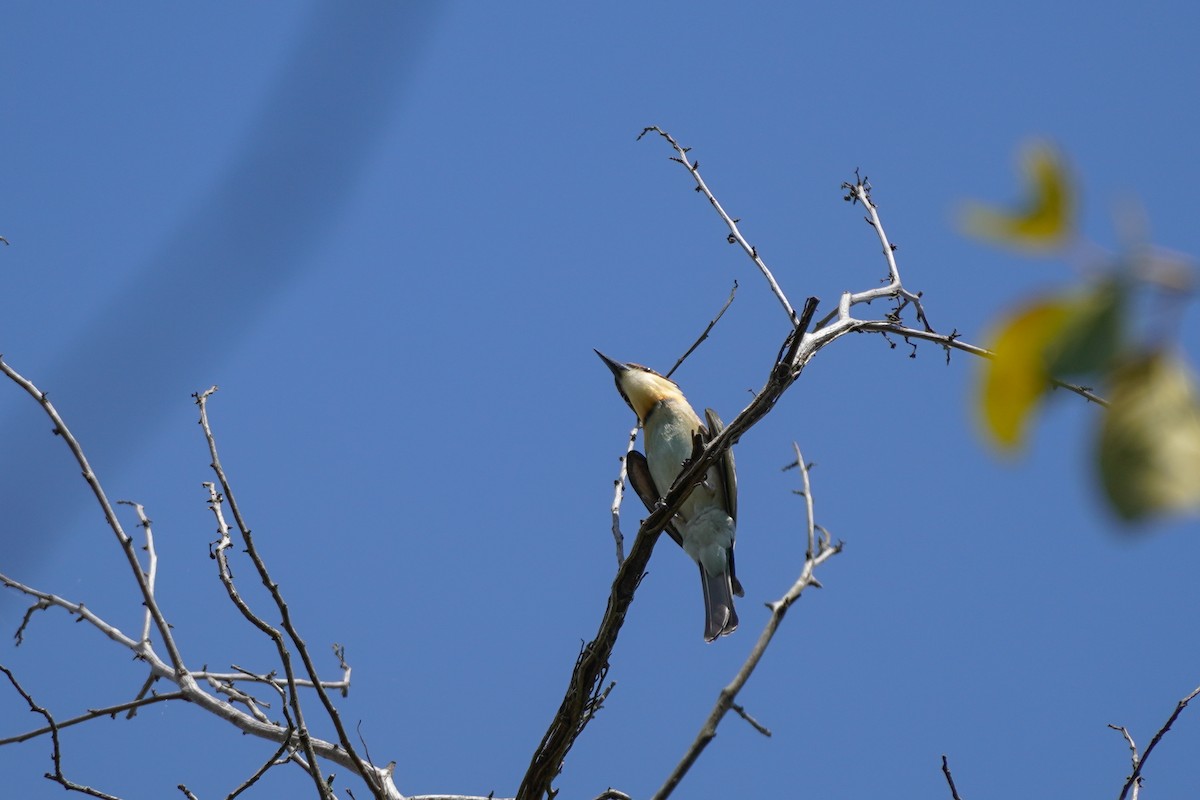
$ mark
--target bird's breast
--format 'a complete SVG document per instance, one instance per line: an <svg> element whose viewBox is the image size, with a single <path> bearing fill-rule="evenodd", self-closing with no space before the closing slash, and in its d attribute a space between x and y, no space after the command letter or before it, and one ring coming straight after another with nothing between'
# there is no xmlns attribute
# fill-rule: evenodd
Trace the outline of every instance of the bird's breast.
<svg viewBox="0 0 1200 800"><path fill-rule="evenodd" d="M678 476L684 463L693 456L693 436L701 427L700 421L689 405L673 400L665 400L656 405L649 415L644 428L644 441L647 461L655 486L661 495L665 495ZM701 485L693 493L679 513L686 520L691 514L691 509L707 494L712 493Z"/></svg>

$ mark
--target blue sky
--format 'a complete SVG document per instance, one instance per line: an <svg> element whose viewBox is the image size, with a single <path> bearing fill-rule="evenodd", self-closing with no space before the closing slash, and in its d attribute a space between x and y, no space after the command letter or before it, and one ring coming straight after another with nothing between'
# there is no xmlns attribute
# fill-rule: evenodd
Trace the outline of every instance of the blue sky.
<svg viewBox="0 0 1200 800"><path fill-rule="evenodd" d="M666 370L740 282L738 297L712 337L676 375L691 401L733 418L764 380L787 324L775 301L659 139L634 140L644 125L660 124L692 148L708 181L796 302L874 286L885 270L872 234L837 188L860 166L870 178L909 289L923 290L932 324L979 342L991 319L1024 298L1076 278L1063 262L1015 257L962 238L952 222L961 199L1016 197L1015 152L1029 135L1057 141L1083 185L1082 228L1099 247L1114 247L1113 210L1134 197L1144 206L1155 243L1200 254L1191 193L1198 183L1195 36L1200 12L1185 2L1104 8L1079 2L967 5L863 3L814 6L685 4L223 4L183 7L11 5L3 31L0 219L1 353L53 397L112 495L145 503L159 540L161 601L192 665L268 667L269 648L228 607L206 552L215 530L200 484L211 476L190 393L218 383L210 411L239 499L314 652L334 674L328 644L345 644L355 686L341 706L381 763L395 758L401 791L511 795L559 701L580 642L595 634L614 569L608 506L630 415L591 348ZM825 586L796 605L741 701L775 735L768 740L730 718L676 796L949 797L939 766L945 752L964 797L1115 796L1128 769L1127 748L1106 723L1126 724L1142 746L1200 676L1193 626L1200 550L1193 520L1123 535L1099 505L1088 462L1096 409L1057 397L1023 460L998 462L979 442L968 406L978 364L861 335L823 350L771 416L739 443L741 631L706 646L694 566L663 539L612 659L616 690L566 762L562 797L593 797L609 785L643 798L663 781L755 640L770 601L791 585L804 551L794 473L780 473L796 440L812 462L818 517L847 547L818 573ZM0 386L3 572L85 604L125 629L139 626L139 598L83 482L37 406L14 386ZM206 799L230 792L270 751L190 707L157 705L131 720L102 721L64 736L69 776L127 798L168 797L181 782ZM0 655L60 717L130 698L145 676L124 651L52 612ZM1200 784L1200 722L1188 711L1148 764L1147 796L1187 796ZM0 770L15 797L50 797L48 741L0 749ZM4 734L33 724L12 692L0 692ZM259 797L309 791L303 775L274 773ZM13 630L26 604L11 591L0 596L0 622ZM1197 341L1194 307L1181 326L1185 344ZM240 585L261 604L246 564Z"/></svg>

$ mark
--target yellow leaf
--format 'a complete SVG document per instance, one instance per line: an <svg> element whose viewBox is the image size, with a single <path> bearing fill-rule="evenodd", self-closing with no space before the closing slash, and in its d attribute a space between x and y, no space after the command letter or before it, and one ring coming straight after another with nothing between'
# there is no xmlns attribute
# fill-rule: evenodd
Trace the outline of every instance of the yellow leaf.
<svg viewBox="0 0 1200 800"><path fill-rule="evenodd" d="M1139 521L1159 514L1200 508L1200 401L1193 378L1182 361L1169 353L1155 352L1126 363L1114 373L1111 391L1111 405L1102 421L1098 443L1098 466L1102 484L1115 511L1126 521Z"/></svg>
<svg viewBox="0 0 1200 800"><path fill-rule="evenodd" d="M1021 158L1026 197L1018 208L1006 209L975 203L968 204L963 215L962 225L969 234L1001 244L1027 249L1044 250L1063 245L1072 233L1074 209L1073 189L1064 164L1054 148L1042 141L1025 145Z"/></svg>
<svg viewBox="0 0 1200 800"><path fill-rule="evenodd" d="M1074 303L1071 299L1053 298L1038 300L1002 323L990 338L994 357L984 362L979 407L985 431L1001 450L1013 451L1021 445L1029 417L1050 385L1046 359L1046 352L1071 317Z"/></svg>

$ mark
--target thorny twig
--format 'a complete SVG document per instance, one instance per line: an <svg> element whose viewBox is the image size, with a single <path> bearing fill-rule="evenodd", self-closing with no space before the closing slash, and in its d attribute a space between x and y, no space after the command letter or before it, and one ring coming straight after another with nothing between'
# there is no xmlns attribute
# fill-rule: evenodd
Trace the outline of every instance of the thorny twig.
<svg viewBox="0 0 1200 800"><path fill-rule="evenodd" d="M696 184L696 190L704 194L714 209L721 217L729 229L728 241L739 245L755 264L785 311L793 326L799 327L799 319L793 307L767 265L759 256L756 248L749 243L739 229L737 221L726 212L700 175L698 162L690 159L688 155L690 148L683 147L668 133L657 126L648 126L636 137L640 139L650 132L656 133L669 142L678 155L672 159L688 170Z"/></svg>

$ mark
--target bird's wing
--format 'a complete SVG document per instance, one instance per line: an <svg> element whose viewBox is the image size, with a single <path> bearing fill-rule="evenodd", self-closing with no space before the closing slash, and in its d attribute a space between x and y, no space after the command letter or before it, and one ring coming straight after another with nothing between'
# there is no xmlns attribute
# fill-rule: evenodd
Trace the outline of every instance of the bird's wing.
<svg viewBox="0 0 1200 800"><path fill-rule="evenodd" d="M730 447L718 463L726 504L727 512L736 525L737 517L737 480L733 453ZM705 417L708 424L706 444L723 431L725 426L714 410L705 408ZM733 593L737 596L744 596L744 590L736 576L734 561L734 547L728 552L729 570ZM736 627L736 617L733 623Z"/></svg>
<svg viewBox="0 0 1200 800"><path fill-rule="evenodd" d="M626 460L626 468L630 483L633 488L649 511L653 512L661 498L656 488L645 456L637 451L629 451ZM669 522L664 528L674 541L682 547L682 538L673 522Z"/></svg>
<svg viewBox="0 0 1200 800"><path fill-rule="evenodd" d="M736 475L733 452L731 447L724 454L718 464L721 476L727 511L730 517L737 522L737 488ZM708 424L705 445L721 433L725 426L714 410L705 408L705 417Z"/></svg>

